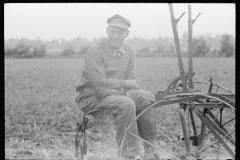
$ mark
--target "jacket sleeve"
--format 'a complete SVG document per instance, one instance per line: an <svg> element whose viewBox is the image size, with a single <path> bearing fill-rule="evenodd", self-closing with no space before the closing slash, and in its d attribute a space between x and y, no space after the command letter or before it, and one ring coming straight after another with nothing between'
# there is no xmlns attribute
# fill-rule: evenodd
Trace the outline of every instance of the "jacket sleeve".
<svg viewBox="0 0 240 160"><path fill-rule="evenodd" d="M133 51L131 57L130 65L129 66L127 71L126 80L136 80L137 79L136 70L136 51Z"/></svg>
<svg viewBox="0 0 240 160"><path fill-rule="evenodd" d="M125 80L115 79L107 79L105 73L105 68L103 54L101 50L98 46L94 44L94 45L91 46L87 52L85 62L86 60L87 70L88 68L89 77L93 86L96 88L99 87L105 87L113 89L125 88L126 87L126 83Z"/></svg>

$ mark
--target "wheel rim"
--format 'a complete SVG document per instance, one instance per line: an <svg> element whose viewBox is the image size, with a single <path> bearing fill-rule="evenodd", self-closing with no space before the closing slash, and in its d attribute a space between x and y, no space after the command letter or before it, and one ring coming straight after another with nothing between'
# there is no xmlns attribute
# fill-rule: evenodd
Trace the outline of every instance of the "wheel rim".
<svg viewBox="0 0 240 160"><path fill-rule="evenodd" d="M186 151L186 146L184 145L184 141L181 141L181 134L183 131L181 128L181 123L180 123L178 111L176 110L176 106L172 105L165 105L160 107L154 108L157 114L158 122L158 126L157 126L159 134L158 141L158 145L151 145L160 151L163 156L162 158L170 157L174 159L192 159L193 157L198 158L215 158L213 159L229 158L230 155L234 158L232 154L229 155L228 151L226 151L225 144L233 151L235 150L235 144L231 143L231 141L235 141L235 126L234 128L235 120L235 110L231 110L230 113L227 107L223 109L221 115L222 115L221 124L225 126L226 130L232 127L231 131L224 135L220 134L220 138L224 140L224 143L219 143L209 130L216 128L219 124L212 125L206 128L204 136L202 138L202 146L200 147L193 143L194 139L191 139L190 143L191 153L189 156ZM192 125L189 116L188 110L185 114L185 119L187 126L186 128L189 133L190 137L194 137L194 131L191 129ZM216 119L220 120L218 116L220 115L220 108L213 112L213 117L209 117L208 113L206 116L210 121L215 122ZM197 126L198 131L197 135L200 135L201 130L199 130L201 127L201 120L194 114L195 121ZM221 89L228 93L232 93L233 92L221 86L214 84L214 86L218 87L218 92ZM180 130L176 133L173 128ZM134 135L138 138L144 141L141 137ZM218 98L214 97L212 98L218 101ZM201 84L211 84L207 82ZM150 106L143 112L152 107ZM195 142L199 140L195 138ZM230 122L229 119L234 119ZM226 137L232 137L227 139ZM172 122L171 124L168 122Z"/></svg>

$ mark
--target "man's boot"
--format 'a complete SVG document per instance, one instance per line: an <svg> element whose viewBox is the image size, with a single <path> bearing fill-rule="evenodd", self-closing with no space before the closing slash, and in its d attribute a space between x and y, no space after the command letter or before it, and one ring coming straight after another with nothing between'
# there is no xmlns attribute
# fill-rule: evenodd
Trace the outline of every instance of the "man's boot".
<svg viewBox="0 0 240 160"><path fill-rule="evenodd" d="M146 143L144 143L144 149L143 160L159 160L160 159L160 155L159 154L156 150L155 148L150 145ZM156 144L153 142L149 142L154 145Z"/></svg>

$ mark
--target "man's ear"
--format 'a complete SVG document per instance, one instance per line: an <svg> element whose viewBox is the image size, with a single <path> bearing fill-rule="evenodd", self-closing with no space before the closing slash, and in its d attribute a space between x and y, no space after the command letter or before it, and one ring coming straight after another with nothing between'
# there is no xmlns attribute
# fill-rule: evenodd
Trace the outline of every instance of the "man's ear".
<svg viewBox="0 0 240 160"><path fill-rule="evenodd" d="M106 29L106 33L108 36L108 26Z"/></svg>
<svg viewBox="0 0 240 160"><path fill-rule="evenodd" d="M126 38L127 38L129 34L129 30L127 30L125 37Z"/></svg>

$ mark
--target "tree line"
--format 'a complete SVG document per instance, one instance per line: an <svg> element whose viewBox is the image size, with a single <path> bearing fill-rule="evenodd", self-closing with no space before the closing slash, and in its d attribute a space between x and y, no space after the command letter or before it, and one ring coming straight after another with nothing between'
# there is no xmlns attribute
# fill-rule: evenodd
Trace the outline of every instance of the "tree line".
<svg viewBox="0 0 240 160"><path fill-rule="evenodd" d="M51 41L45 41L38 38L34 40L29 39L25 38L17 39L19 38L4 39L5 53L5 58L40 58L50 54L50 50L57 49L61 52L60 56L68 57L74 55L78 55L85 54L91 44L101 40L105 38L103 35L102 37L93 39L92 41L88 40L87 38L77 37L72 40L68 41L63 38L59 40L55 39ZM209 55L216 56L221 56L230 57L235 55L235 37L231 35L227 34L217 35L214 37L210 34L193 37L192 42L193 43L192 48L193 56L197 57L201 57ZM175 50L174 38L162 37L159 33L159 37L156 39L146 39L138 37L127 38L125 42L133 47L137 50L138 55L148 56L154 53L156 55L175 55L176 51ZM179 39L180 41L181 53L186 56L188 52L188 36L186 31Z"/></svg>

